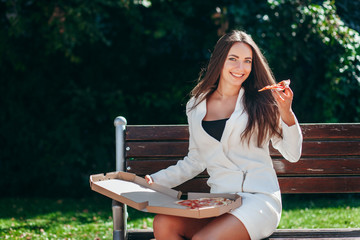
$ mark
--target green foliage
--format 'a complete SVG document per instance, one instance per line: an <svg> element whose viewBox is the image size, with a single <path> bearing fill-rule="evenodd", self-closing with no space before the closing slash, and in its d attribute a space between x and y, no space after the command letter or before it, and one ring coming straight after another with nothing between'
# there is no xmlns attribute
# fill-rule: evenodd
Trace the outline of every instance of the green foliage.
<svg viewBox="0 0 360 240"><path fill-rule="evenodd" d="M360 34L354 30L346 26L336 13L336 9L333 1L325 1L322 6L312 4L303 9L304 14L311 17L313 25L312 27L321 39L327 48L325 53L327 57L325 73L326 84L322 86L321 99L322 97L324 112L324 116L327 121L336 122L346 121L354 116L353 120L357 122L360 121L360 100L359 96L360 92Z"/></svg>
<svg viewBox="0 0 360 240"><path fill-rule="evenodd" d="M90 174L113 171L115 167L113 119L119 115L125 116L130 124L143 124L186 123L185 106L189 92L194 85L200 69L205 66L215 43L220 35L234 28L241 28L251 34L264 52L278 80L291 78L295 97L293 106L300 122L359 122L359 54L359 24L355 21L360 4L353 2L281 0L253 1L177 1L163 0L141 1L121 0L115 1L103 0L85 1L79 0L48 2L24 0L13 1L5 0L0 2L0 110L0 174L11 181L3 181L0 185L5 195L89 195L88 178ZM337 8L341 9L339 18Z"/></svg>

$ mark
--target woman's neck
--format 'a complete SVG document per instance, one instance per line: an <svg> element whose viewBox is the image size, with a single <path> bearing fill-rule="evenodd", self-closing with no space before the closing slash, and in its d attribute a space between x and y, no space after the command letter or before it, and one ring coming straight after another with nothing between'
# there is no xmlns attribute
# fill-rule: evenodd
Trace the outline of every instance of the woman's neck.
<svg viewBox="0 0 360 240"><path fill-rule="evenodd" d="M241 86L239 87L230 86L226 86L219 84L216 90L214 91L222 98L228 98L238 96L239 92L241 88Z"/></svg>

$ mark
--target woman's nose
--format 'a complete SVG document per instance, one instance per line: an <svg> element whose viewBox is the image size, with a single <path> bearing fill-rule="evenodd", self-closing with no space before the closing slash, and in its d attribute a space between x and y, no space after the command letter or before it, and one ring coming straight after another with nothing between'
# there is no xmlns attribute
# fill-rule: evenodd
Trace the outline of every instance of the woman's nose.
<svg viewBox="0 0 360 240"><path fill-rule="evenodd" d="M237 65L237 68L241 69L240 70L244 69L244 64L241 62L240 61Z"/></svg>

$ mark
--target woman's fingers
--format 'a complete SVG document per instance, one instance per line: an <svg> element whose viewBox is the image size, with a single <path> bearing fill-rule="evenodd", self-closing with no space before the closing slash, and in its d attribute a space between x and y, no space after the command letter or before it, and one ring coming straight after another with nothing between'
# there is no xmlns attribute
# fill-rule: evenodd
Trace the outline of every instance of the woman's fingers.
<svg viewBox="0 0 360 240"><path fill-rule="evenodd" d="M292 90L288 87L283 91L277 92L279 91L273 91L272 93L277 103L281 118L288 126L291 126L295 124L295 117L292 111L292 106L293 94Z"/></svg>
<svg viewBox="0 0 360 240"><path fill-rule="evenodd" d="M278 101L284 101L284 99L281 95L281 92L276 90L271 90L273 96L278 103L280 102Z"/></svg>
<svg viewBox="0 0 360 240"><path fill-rule="evenodd" d="M293 97L293 93L291 89L289 87L287 88L283 91L281 91L271 90L274 97L277 102L282 101L282 102L287 101L292 101Z"/></svg>
<svg viewBox="0 0 360 240"><path fill-rule="evenodd" d="M146 181L149 185L153 184L154 181L153 180L151 176L150 175L146 175L145 178Z"/></svg>
<svg viewBox="0 0 360 240"><path fill-rule="evenodd" d="M290 87L287 87L284 92L284 93L287 97L288 98L291 100L293 99L293 92Z"/></svg>
<svg viewBox="0 0 360 240"><path fill-rule="evenodd" d="M285 91L272 91L272 93L278 105L281 115L285 113L285 114L292 111L291 109L292 107L293 93L291 89L290 88L286 88Z"/></svg>

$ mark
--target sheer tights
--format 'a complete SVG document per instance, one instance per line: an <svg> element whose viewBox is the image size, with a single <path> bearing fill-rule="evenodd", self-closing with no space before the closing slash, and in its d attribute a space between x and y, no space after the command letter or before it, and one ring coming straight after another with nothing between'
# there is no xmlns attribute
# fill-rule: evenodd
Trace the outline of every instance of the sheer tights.
<svg viewBox="0 0 360 240"><path fill-rule="evenodd" d="M242 222L234 216L230 214L225 214L215 218L198 219L164 215L155 215L153 226L154 228L154 233L156 240L182 240L186 239L199 240L224 240L222 239L231 240L245 240L250 239L248 232Z"/></svg>

